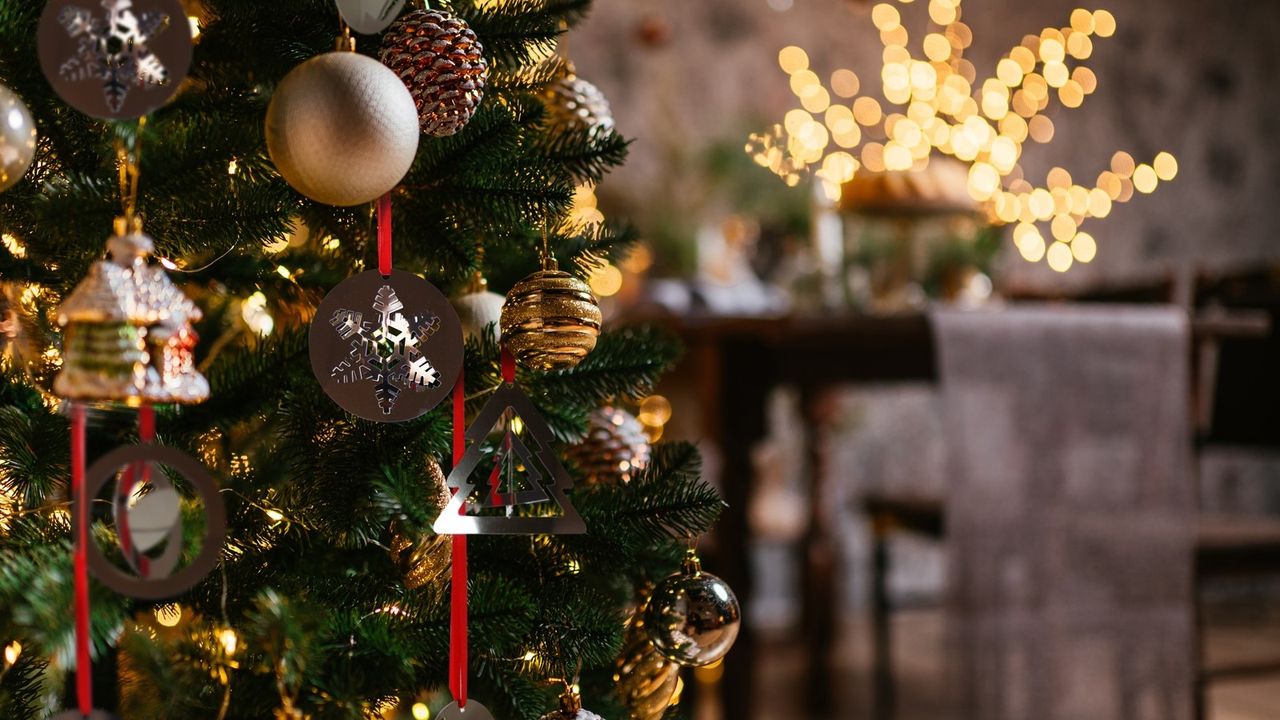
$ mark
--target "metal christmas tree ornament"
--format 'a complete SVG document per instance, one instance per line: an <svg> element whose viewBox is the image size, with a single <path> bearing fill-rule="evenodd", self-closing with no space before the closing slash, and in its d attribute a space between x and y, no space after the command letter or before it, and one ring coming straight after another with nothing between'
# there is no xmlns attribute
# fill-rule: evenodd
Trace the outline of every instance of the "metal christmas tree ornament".
<svg viewBox="0 0 1280 720"><path fill-rule="evenodd" d="M653 646L667 658L685 666L702 667L720 660L729 652L740 630L741 609L735 594L723 580L703 571L697 554L691 549L686 556L682 570L657 585L646 606L644 624Z"/></svg>
<svg viewBox="0 0 1280 720"><path fill-rule="evenodd" d="M100 547L91 540L85 549L89 569L102 584L121 594L142 600L163 600L182 594L199 582L214 568L220 557L227 526L225 507L215 482L199 462L175 449L152 445L120 447L98 460L86 473L85 496L93 500L109 481L119 478L112 502L116 529L127 571L107 558ZM204 505L205 527L199 552L188 566L177 568L184 551L179 495L163 468L171 469L196 491ZM76 513L90 510L77 507ZM158 555L147 554L159 548Z"/></svg>
<svg viewBox="0 0 1280 720"><path fill-rule="evenodd" d="M451 703L441 710L437 716L437 720L493 720L493 716L485 706L474 700L467 700L464 707L460 707L457 702Z"/></svg>
<svg viewBox="0 0 1280 720"><path fill-rule="evenodd" d="M9 189L19 182L29 168L35 156L37 132L34 121L27 107L19 97L7 87L0 85L0 192Z"/></svg>
<svg viewBox="0 0 1280 720"><path fill-rule="evenodd" d="M193 51L191 27L179 0L48 0L38 28L38 52L42 70L59 97L83 113L101 119L122 120L138 118L159 109L176 93L190 69Z"/></svg>
<svg viewBox="0 0 1280 720"><path fill-rule="evenodd" d="M354 31L361 34L370 35L380 33L395 21L405 4L405 0L337 0L337 7L342 17Z"/></svg>
<svg viewBox="0 0 1280 720"><path fill-rule="evenodd" d="M519 535L548 534L581 534L587 531L585 523L566 494L574 484L552 447L553 435L545 420L522 391L513 384L504 383L496 390L466 433L467 450L448 476L448 486L456 491L434 525L435 532L442 535L510 534ZM472 475L479 467L486 479L479 483Z"/></svg>
<svg viewBox="0 0 1280 720"><path fill-rule="evenodd" d="M309 344L312 369L328 396L346 411L364 419L379 422L401 422L416 419L448 398L463 365L462 324L445 296L429 282L411 273L394 269L386 278L374 269L344 280L328 294L317 310L310 329Z"/></svg>

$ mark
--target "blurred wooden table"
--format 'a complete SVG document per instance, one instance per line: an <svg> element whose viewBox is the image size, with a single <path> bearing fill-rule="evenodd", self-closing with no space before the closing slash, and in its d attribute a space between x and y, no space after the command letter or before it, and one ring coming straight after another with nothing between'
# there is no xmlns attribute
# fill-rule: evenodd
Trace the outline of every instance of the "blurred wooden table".
<svg viewBox="0 0 1280 720"><path fill-rule="evenodd" d="M822 448L820 429L828 426L835 407L832 389L846 384L935 380L937 375L932 330L925 314L893 316L820 316L771 319L697 318L645 318L650 322L667 325L681 335L689 350L680 372L695 383L703 418L702 433L723 452L722 490L729 505L718 528L716 550L708 565L733 587L749 613L754 581L748 542L752 535L748 515L755 473L750 452L767 434L767 402L771 390L784 384L799 388L804 416L811 516L803 543L803 640L808 651L805 695L809 707L796 709L819 719L832 716L834 682L829 661L837 635L836 608L836 557L827 509L821 503L828 463ZM741 635L726 661L721 688L725 719L751 719L757 644L746 622Z"/></svg>

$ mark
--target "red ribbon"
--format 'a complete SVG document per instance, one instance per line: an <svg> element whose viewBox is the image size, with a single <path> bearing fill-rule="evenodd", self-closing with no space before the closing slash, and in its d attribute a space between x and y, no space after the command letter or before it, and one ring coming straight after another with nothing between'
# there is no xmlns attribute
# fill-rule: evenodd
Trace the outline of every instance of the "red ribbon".
<svg viewBox="0 0 1280 720"><path fill-rule="evenodd" d="M468 593L467 542L466 535L453 535L452 540L451 616L449 685L452 695L460 708L465 708L467 699L468 663ZM465 388L464 375L460 372L453 393L453 464L456 468L466 451L465 432ZM465 504L459 513L465 513Z"/></svg>
<svg viewBox="0 0 1280 720"><path fill-rule="evenodd" d="M90 512L85 485L86 417L84 406L74 402L71 406L71 492L74 505L75 547L73 556L74 572L74 603L76 630L76 662L77 698L80 713L86 717L93 711L90 642L89 586L87 560L87 549Z"/></svg>
<svg viewBox="0 0 1280 720"><path fill-rule="evenodd" d="M449 684L452 695L459 708L465 709L467 700L468 664L468 590L467 539L466 535L453 535L452 541L451 618ZM460 463L466 451L465 426L465 388L464 375L460 373L453 391L453 462L454 468ZM515 362L511 354L504 349L502 355L502 375L504 382L509 384L515 381ZM465 502L459 512L465 514Z"/></svg>
<svg viewBox="0 0 1280 720"><path fill-rule="evenodd" d="M128 469L117 487L117 506L126 506L137 484L149 482L150 466L146 463L139 462ZM139 439L144 444L149 444L155 440L155 414L154 407L150 405L142 405L138 410ZM132 554L132 536L129 525L129 516L127 512L119 515L117 522L119 538L122 549L126 556ZM141 577L145 578L149 577L149 558L144 555L137 558L137 566Z"/></svg>
<svg viewBox="0 0 1280 720"><path fill-rule="evenodd" d="M378 260L380 274L384 277L390 277L392 270L392 196L390 191L378 200L377 211L378 237Z"/></svg>
<svg viewBox="0 0 1280 720"><path fill-rule="evenodd" d="M75 538L75 547L73 557L77 704L81 715L87 717L93 712L90 604L87 556L91 510L85 484L86 464L86 409L80 403L71 403L71 493L75 511L73 515ZM144 443L153 442L155 437L155 415L153 406L143 405L139 410L139 438ZM127 470L119 490L126 499L132 492L136 478L146 483L149 470L145 464L140 468L135 467ZM119 531L123 549L128 554L131 537L127 523L127 513L119 518ZM143 577L147 575L147 559L143 557L140 570Z"/></svg>
<svg viewBox="0 0 1280 720"><path fill-rule="evenodd" d="M511 384L515 383L516 366L514 358L510 352L504 347L502 351L502 376L504 383Z"/></svg>

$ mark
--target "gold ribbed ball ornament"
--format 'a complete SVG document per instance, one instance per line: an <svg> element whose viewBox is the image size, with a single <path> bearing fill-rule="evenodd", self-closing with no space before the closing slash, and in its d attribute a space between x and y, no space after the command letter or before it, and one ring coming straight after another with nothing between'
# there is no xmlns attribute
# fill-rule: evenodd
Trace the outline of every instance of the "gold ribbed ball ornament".
<svg viewBox="0 0 1280 720"><path fill-rule="evenodd" d="M583 440L568 451L567 455L583 473L588 484L593 485L601 483L628 482L641 470L647 466L650 458L651 447L643 426L635 416L625 410L607 405L591 413L588 418L587 432Z"/></svg>
<svg viewBox="0 0 1280 720"><path fill-rule="evenodd" d="M617 697L626 706L631 720L661 720L671 705L679 686L681 665L665 657L654 648L645 629L643 605L633 614L624 631L622 650L615 663L614 683ZM644 593L646 598L651 589L646 589Z"/></svg>
<svg viewBox="0 0 1280 720"><path fill-rule="evenodd" d="M705 667L725 657L733 645L740 630L741 608L734 592L721 578L703 571L697 554L691 549L686 556L681 572L671 576L657 585L646 606L644 621L648 637L658 651L669 659L684 666Z"/></svg>
<svg viewBox="0 0 1280 720"><path fill-rule="evenodd" d="M542 100L547 110L547 117L553 127L593 133L607 132L616 126L609 103L603 92L593 84L579 77L571 63L567 63L561 75L543 90Z"/></svg>
<svg viewBox="0 0 1280 720"><path fill-rule="evenodd" d="M449 136L457 133L472 119L482 100L488 76L488 62L483 54L483 47L465 20L441 11L419 9L406 14L391 25L384 37L379 57L407 86L416 105L422 132L437 137Z"/></svg>
<svg viewBox="0 0 1280 720"><path fill-rule="evenodd" d="M354 52L354 39L343 38L346 49L319 55L294 68L277 87L267 111L266 135L269 154L278 171L295 190L318 203L346 207L360 205L377 199L397 186L413 164L419 141L417 113L412 96L398 77L376 60Z"/></svg>
<svg viewBox="0 0 1280 720"><path fill-rule="evenodd" d="M398 564L404 574L406 588L414 590L435 582L450 570L452 559L452 537L428 532L415 540L400 527L394 527L392 533L391 552L392 560ZM434 496L434 505L441 511L450 502L451 494L446 482L446 478L439 463L433 458L428 458L426 468L427 484Z"/></svg>
<svg viewBox="0 0 1280 720"><path fill-rule="evenodd" d="M603 320L597 299L584 281L555 267L554 263L549 263L547 268L535 273L516 284L508 294L501 315L501 341L523 367L544 371L574 368L595 348Z"/></svg>
<svg viewBox="0 0 1280 720"><path fill-rule="evenodd" d="M34 121L28 109L21 99L7 87L0 85L0 192L9 189L19 182L31 165L35 154L37 133Z"/></svg>

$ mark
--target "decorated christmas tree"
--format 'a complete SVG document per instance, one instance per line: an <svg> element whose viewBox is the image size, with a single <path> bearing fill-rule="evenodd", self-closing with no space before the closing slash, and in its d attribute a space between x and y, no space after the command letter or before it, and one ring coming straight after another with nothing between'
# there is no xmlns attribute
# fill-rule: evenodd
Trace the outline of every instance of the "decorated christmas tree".
<svg viewBox="0 0 1280 720"><path fill-rule="evenodd" d="M414 718L470 696L502 719L560 717L657 718L677 712L678 670L723 657L736 631L737 607L724 604L727 590L685 555L689 540L710 530L722 505L701 477L695 448L611 436L679 355L678 343L658 330L604 324L584 279L599 263L623 259L637 239L624 225L574 223L575 190L598 181L627 154L599 95L556 50L589 9L590 0L455 0L433 4L348 0L125 0L0 0L0 343L0 644L0 718L84 717L87 704L122 718ZM695 627L686 615L700 601L719 603L720 627ZM477 532L468 544L432 531Z"/></svg>

